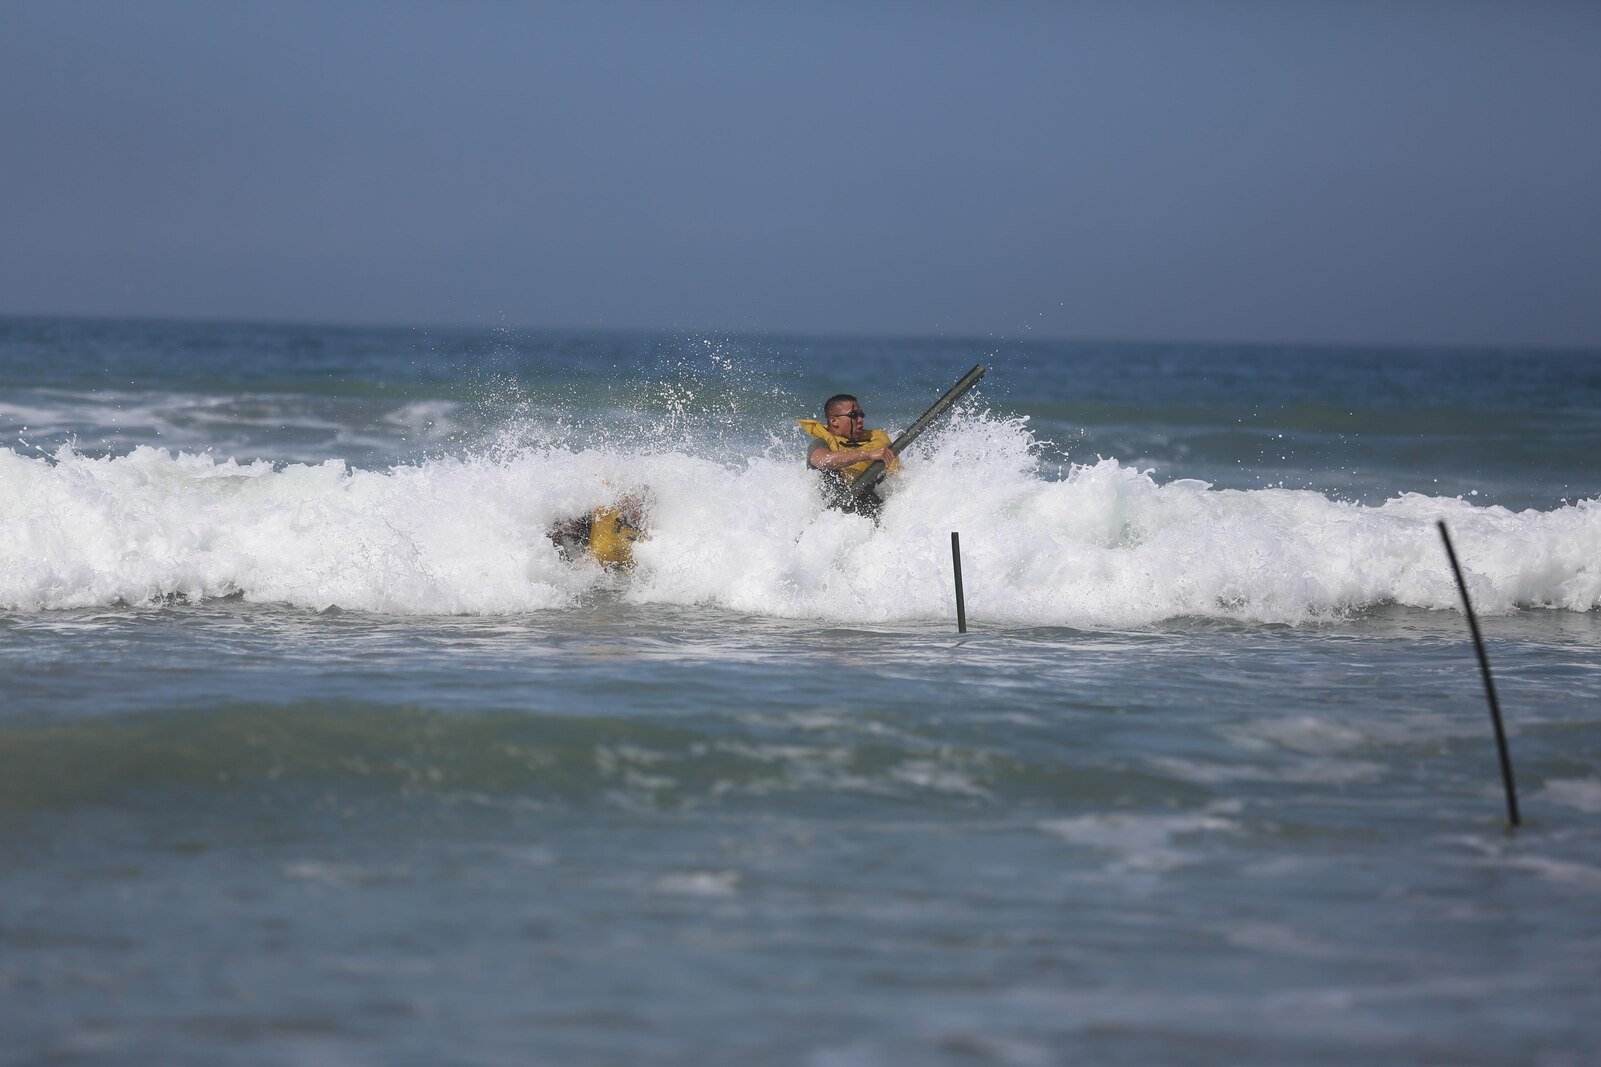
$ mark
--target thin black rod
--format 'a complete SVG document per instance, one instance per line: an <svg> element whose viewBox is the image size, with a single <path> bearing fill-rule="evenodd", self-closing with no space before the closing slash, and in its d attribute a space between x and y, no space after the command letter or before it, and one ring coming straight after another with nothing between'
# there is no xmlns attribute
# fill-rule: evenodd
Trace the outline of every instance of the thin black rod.
<svg viewBox="0 0 1601 1067"><path fill-rule="evenodd" d="M959 541L959 535L954 530L951 534L951 544L954 574L956 606L958 627L959 633L966 633L967 629Z"/></svg>
<svg viewBox="0 0 1601 1067"><path fill-rule="evenodd" d="M1514 827L1521 825L1512 766L1508 745L1487 655L1478 623L1469 595L1467 586L1445 522L1440 519L1438 526L1462 599L1480 665L1495 732L1510 824Z"/></svg>

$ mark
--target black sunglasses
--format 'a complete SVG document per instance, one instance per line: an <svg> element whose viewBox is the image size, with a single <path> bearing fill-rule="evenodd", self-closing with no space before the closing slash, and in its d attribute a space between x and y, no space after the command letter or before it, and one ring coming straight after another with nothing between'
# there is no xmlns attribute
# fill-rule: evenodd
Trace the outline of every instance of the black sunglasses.
<svg viewBox="0 0 1601 1067"><path fill-rule="evenodd" d="M842 417L852 419L865 418L865 412L859 408L854 410L837 413L829 418Z"/></svg>

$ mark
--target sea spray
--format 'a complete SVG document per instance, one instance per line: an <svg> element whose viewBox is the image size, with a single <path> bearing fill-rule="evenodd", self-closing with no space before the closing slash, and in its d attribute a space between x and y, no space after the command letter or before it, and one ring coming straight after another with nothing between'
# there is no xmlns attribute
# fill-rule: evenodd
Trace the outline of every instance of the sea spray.
<svg viewBox="0 0 1601 1067"><path fill-rule="evenodd" d="M362 470L335 459L318 464L247 462L142 446L122 455L92 457L64 446L48 457L0 449L0 606L35 610L237 595L253 601L398 614L508 614L570 607L595 590L638 603L716 605L757 615L876 622L938 620L949 614L947 532L963 530L970 610L996 624L1127 628L1183 616L1299 625L1390 603L1437 609L1455 608L1450 575L1441 565L1432 524L1444 517L1458 534L1474 598L1489 614L1534 607L1589 611L1601 603L1601 503L1587 499L1542 513L1407 493L1373 506L1290 489L1224 490L1191 478L1167 481L1109 458L1049 471L1026 421L969 409L910 451L903 471L889 481L882 523L827 510L795 444L772 430L764 450L546 446ZM563 561L545 532L551 525L637 490L649 495L649 538L636 546L637 568L625 579Z"/></svg>

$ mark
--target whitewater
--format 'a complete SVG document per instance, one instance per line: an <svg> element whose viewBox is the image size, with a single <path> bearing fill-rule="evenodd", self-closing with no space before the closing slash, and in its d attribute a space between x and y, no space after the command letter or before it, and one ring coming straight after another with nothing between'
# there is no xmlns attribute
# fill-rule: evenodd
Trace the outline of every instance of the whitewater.
<svg viewBox="0 0 1601 1067"><path fill-rule="evenodd" d="M140 445L124 455L88 457L65 445L46 457L0 449L0 607L31 611L237 596L255 602L414 615L504 614L571 607L600 589L637 604L715 605L731 611L788 618L848 617L869 622L933 621L950 615L949 530L963 532L974 616L1009 626L1132 627L1185 617L1293 624L1332 619L1386 604L1454 610L1458 600L1435 525L1446 520L1460 545L1477 605L1488 613L1540 608L1587 612L1601 603L1601 503L1586 499L1542 513L1407 492L1373 506L1292 489L1227 490L1188 477L1166 481L1111 457L1073 465L1059 478L1043 477L1026 420L966 411L906 457L905 471L892 478L882 524L822 508L818 482L797 459L800 442L777 443L735 466L689 452L549 447L506 455L467 455L364 471L335 458L316 464L239 461ZM649 536L635 547L636 568L624 578L562 559L546 532L554 524L640 491L648 496Z"/></svg>

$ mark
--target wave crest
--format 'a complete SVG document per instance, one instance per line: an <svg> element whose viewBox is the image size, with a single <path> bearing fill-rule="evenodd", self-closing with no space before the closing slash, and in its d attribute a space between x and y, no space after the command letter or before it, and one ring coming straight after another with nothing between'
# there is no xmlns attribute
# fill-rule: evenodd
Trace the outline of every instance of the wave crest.
<svg viewBox="0 0 1601 1067"><path fill-rule="evenodd" d="M361 471L335 459L317 465L249 463L140 446L121 457L87 457L65 446L49 457L0 450L0 607L31 611L236 595L254 601L404 614L507 614L568 607L599 587L635 603L715 604L751 614L873 622L943 618L951 614L949 532L962 532L967 604L974 619L1012 625L1138 626L1185 615L1293 625L1391 602L1432 609L1456 608L1457 596L1433 523L1449 521L1481 611L1552 608L1587 612L1601 603L1601 502L1587 500L1545 512L1475 506L1461 499L1404 494L1370 507L1304 489L1220 490L1194 479L1163 482L1111 458L1048 472L1026 421L969 410L914 447L891 487L881 525L823 509L816 482L801 465L802 443L777 436L759 453L548 446ZM649 492L651 537L635 546L636 570L625 579L563 561L544 532L550 524L641 489Z"/></svg>

